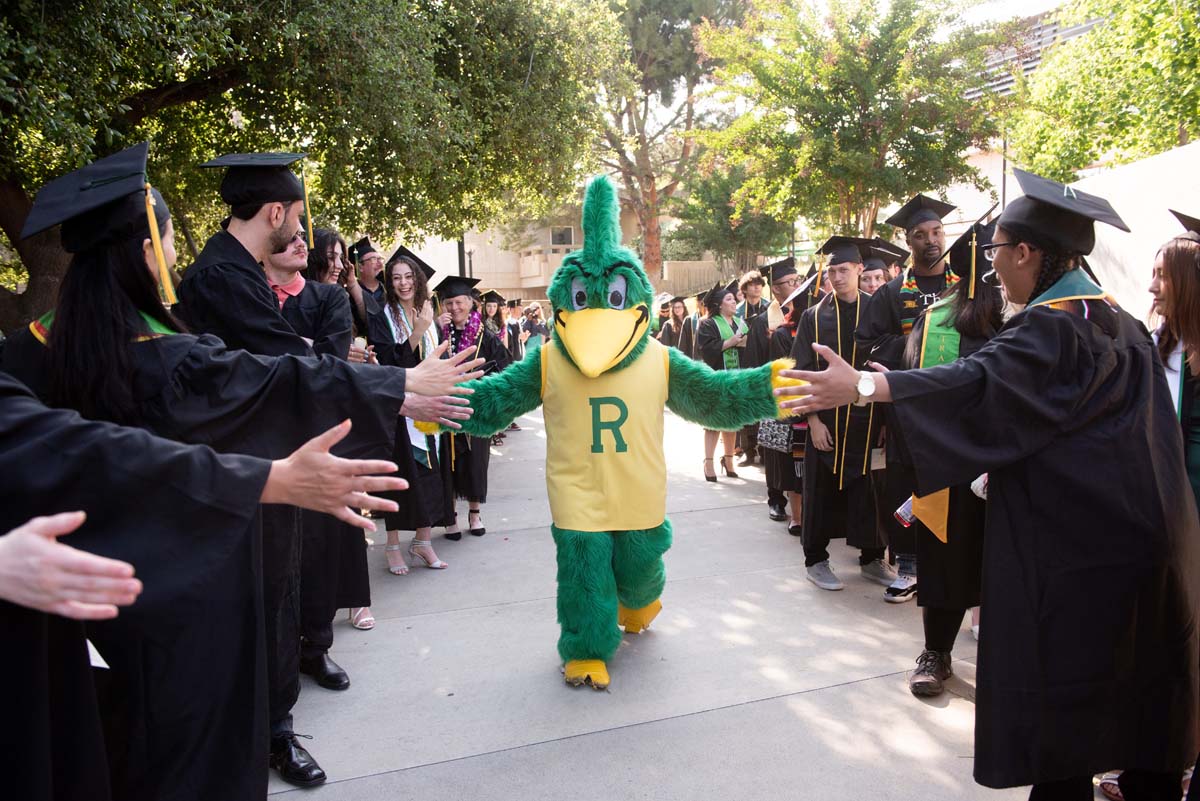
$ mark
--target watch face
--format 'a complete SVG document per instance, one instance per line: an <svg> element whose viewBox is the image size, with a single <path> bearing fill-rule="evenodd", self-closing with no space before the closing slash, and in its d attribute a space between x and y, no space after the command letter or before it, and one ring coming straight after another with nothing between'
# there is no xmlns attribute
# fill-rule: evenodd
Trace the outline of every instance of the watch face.
<svg viewBox="0 0 1200 801"><path fill-rule="evenodd" d="M860 394L865 396L874 394L875 389L875 382L871 376L867 374L862 374L858 382L858 390Z"/></svg>

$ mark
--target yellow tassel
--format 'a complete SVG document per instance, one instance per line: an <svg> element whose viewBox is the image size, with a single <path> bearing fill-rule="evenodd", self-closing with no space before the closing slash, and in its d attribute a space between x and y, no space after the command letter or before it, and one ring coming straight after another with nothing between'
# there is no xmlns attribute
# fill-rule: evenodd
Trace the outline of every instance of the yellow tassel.
<svg viewBox="0 0 1200 801"><path fill-rule="evenodd" d="M307 234L307 247L311 250L315 245L314 240L311 209L309 203L309 194L305 171L302 163L301 168L301 174L304 199L304 206Z"/></svg>
<svg viewBox="0 0 1200 801"><path fill-rule="evenodd" d="M976 260L977 233L973 228L972 232L971 245L970 272L970 284L968 288L968 298L973 300L975 296Z"/></svg>
<svg viewBox="0 0 1200 801"><path fill-rule="evenodd" d="M144 183L147 215L149 224L150 236L158 268L160 289L167 304L172 305L178 301L166 262L154 208L156 202L151 191L151 183Z"/></svg>

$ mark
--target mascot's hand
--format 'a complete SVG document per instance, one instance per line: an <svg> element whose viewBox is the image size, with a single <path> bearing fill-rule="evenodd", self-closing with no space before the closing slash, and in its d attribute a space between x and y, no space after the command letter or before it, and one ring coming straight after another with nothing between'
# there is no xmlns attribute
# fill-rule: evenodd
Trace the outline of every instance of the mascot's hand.
<svg viewBox="0 0 1200 801"><path fill-rule="evenodd" d="M415 427L422 433L435 436L445 430L462 428L455 420L465 420L470 418L472 410L467 399L457 396L423 396L407 393L400 411L401 414L414 420Z"/></svg>
<svg viewBox="0 0 1200 801"><path fill-rule="evenodd" d="M771 361L771 385L772 391L781 387L802 386L808 383L799 379L787 378L780 375L780 371L794 369L795 364L793 359L787 358L782 358ZM792 410L782 407L781 403L789 398L803 397L804 396L776 396L777 417L782 419L792 416Z"/></svg>

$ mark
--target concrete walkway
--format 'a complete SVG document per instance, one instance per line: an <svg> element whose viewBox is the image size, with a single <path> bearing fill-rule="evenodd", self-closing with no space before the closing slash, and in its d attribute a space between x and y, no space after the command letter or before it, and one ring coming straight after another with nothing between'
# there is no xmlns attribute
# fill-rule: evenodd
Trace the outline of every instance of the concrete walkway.
<svg viewBox="0 0 1200 801"><path fill-rule="evenodd" d="M370 554L376 629L359 633L339 618L332 656L349 672L353 686L346 692L324 691L306 677L295 717L297 730L314 736L306 744L330 776L326 786L300 791L272 777L271 794L325 801L381 799L520 799L857 799L915 801L934 799L1024 799L1027 790L991 791L972 783L974 643L965 621L955 649L955 676L946 695L925 703L907 693L906 678L923 643L916 604L888 605L881 589L858 576L856 554L839 543L830 551L846 590L824 593L805 580L800 543L766 515L763 475L759 468L742 468L742 478L708 483L701 478L701 430L667 414L669 513L676 529L662 613L647 633L628 636L610 666L612 685L606 693L564 685L555 648L555 560L544 483L544 431L540 414L532 414L493 452L485 537L448 542L435 532L437 554L452 565L445 572L416 568L402 578L386 574L381 532Z"/></svg>

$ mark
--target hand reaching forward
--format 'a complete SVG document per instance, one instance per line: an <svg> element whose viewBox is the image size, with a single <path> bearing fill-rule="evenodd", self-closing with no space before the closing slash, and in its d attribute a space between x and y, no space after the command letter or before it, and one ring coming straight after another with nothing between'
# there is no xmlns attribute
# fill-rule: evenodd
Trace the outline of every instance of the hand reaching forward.
<svg viewBox="0 0 1200 801"><path fill-rule="evenodd" d="M381 460L349 460L332 455L329 450L351 431L351 420L346 420L306 443L287 458L273 462L261 499L262 503L281 503L330 514L342 521L368 531L375 531L375 523L352 510L397 511L396 502L370 496L370 492L408 489L408 483L404 479L378 476L373 474L395 472L398 468L393 462Z"/></svg>
<svg viewBox="0 0 1200 801"><path fill-rule="evenodd" d="M401 414L413 420L434 423L448 429L461 429L461 425L453 421L470 419L473 411L466 399L454 396L444 396L432 397L406 393L405 401L400 411Z"/></svg>
<svg viewBox="0 0 1200 801"><path fill-rule="evenodd" d="M406 373L406 389L416 394L428 396L467 395L472 394L474 390L459 388L458 384L482 377L483 372L477 369L485 363L484 359L466 360L475 353L476 347L468 348L446 359L441 358L449 346L449 342L443 342L424 359L417 367L408 369Z"/></svg>
<svg viewBox="0 0 1200 801"><path fill-rule="evenodd" d="M117 607L132 604L142 590L142 583L134 577L134 567L128 563L84 552L58 542L56 538L76 530L85 520L84 512L70 512L51 516L34 518L0 538L0 598L30 608L79 620L96 620L114 618L118 613Z"/></svg>
<svg viewBox="0 0 1200 801"><path fill-rule="evenodd" d="M778 388L774 390L775 396L803 396L792 400L782 401L779 405L784 408L793 410L793 414L807 415L818 411L852 404L858 397L859 372L829 347L813 343L813 349L829 366L823 371L782 370L780 376L807 381L805 385ZM891 402L891 396L885 375L875 375L876 390L870 399L874 402ZM880 370L881 366L871 362L873 368Z"/></svg>

